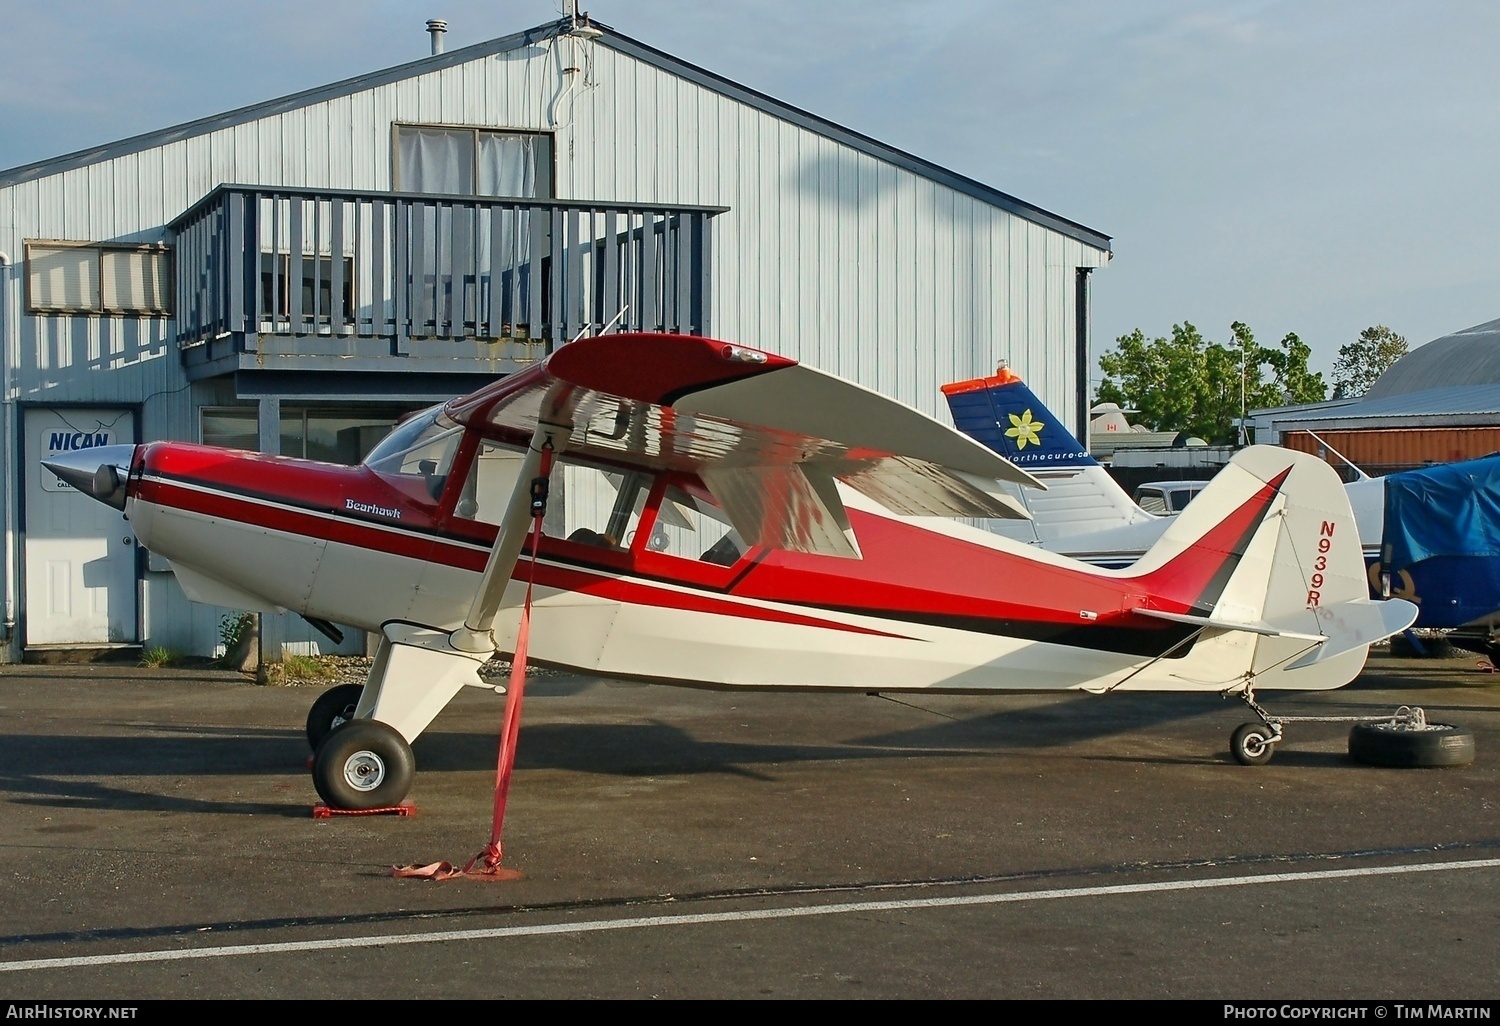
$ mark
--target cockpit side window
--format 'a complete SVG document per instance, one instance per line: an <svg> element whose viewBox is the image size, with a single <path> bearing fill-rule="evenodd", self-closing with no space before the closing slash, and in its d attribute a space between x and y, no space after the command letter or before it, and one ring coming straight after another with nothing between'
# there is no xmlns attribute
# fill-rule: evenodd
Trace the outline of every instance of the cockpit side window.
<svg viewBox="0 0 1500 1026"><path fill-rule="evenodd" d="M454 506L453 513L459 518L494 525L500 525L519 476L525 454L521 449L504 445L486 439L480 441Z"/></svg>
<svg viewBox="0 0 1500 1026"><path fill-rule="evenodd" d="M544 536L624 554L634 543L654 480L653 475L578 462L565 455L558 457L551 472L548 508L543 528ZM456 518L499 526L520 476L525 450L482 439L454 500L453 514Z"/></svg>

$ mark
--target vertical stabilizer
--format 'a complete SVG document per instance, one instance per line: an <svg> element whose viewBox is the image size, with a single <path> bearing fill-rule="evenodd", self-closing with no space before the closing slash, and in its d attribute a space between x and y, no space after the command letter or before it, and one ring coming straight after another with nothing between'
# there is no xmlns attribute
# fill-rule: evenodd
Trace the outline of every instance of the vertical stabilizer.
<svg viewBox="0 0 1500 1026"><path fill-rule="evenodd" d="M1049 490L1044 493L1025 492L1022 496L1034 519L1031 524L992 524L997 532L1050 546L1060 539L1151 522L1158 519L1142 510L1015 373L1003 367L994 376L942 385L957 429L1045 481Z"/></svg>
<svg viewBox="0 0 1500 1026"><path fill-rule="evenodd" d="M1233 684L1235 671L1241 680L1261 688L1322 689L1343 686L1361 670L1369 646L1412 624L1417 607L1401 600L1370 601L1359 535L1350 502L1337 474L1318 457L1272 446L1251 446L1236 455L1132 569L1148 586L1152 604L1139 610L1143 614L1202 626L1205 637L1176 672L1220 686ZM1193 667L1200 654L1214 654L1212 671Z"/></svg>
<svg viewBox="0 0 1500 1026"><path fill-rule="evenodd" d="M995 376L954 383L942 386L957 428L1014 463L1031 471L1053 468L1075 468L1099 466L1055 415L1046 408L1018 375L1003 366Z"/></svg>

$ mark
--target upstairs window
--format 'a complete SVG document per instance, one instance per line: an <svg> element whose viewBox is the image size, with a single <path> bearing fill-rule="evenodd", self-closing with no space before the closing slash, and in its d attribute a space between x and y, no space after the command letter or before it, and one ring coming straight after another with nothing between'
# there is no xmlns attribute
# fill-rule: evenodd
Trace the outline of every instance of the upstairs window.
<svg viewBox="0 0 1500 1026"><path fill-rule="evenodd" d="M304 253L300 262L300 318L325 324L331 324L334 288L333 257L327 254L315 255ZM261 316L263 320L287 319L291 318L291 290L299 287L292 279L292 263L288 252L273 253L261 251ZM339 288L343 321L350 321L355 315L355 269L353 256L344 255Z"/></svg>
<svg viewBox="0 0 1500 1026"><path fill-rule="evenodd" d="M27 242L26 307L30 314L137 314L167 316L171 314L172 251L162 246L61 242Z"/></svg>
<svg viewBox="0 0 1500 1026"><path fill-rule="evenodd" d="M542 133L500 131L468 127L395 125L395 191L441 194L535 198L552 198L552 136Z"/></svg>

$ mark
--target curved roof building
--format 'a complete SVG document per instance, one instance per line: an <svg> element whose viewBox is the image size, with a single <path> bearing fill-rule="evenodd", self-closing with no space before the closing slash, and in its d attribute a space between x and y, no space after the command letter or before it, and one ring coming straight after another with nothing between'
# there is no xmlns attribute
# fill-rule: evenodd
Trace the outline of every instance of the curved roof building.
<svg viewBox="0 0 1500 1026"><path fill-rule="evenodd" d="M1371 400L1447 387L1500 384L1500 318L1438 338L1419 347L1397 361L1385 371L1363 398Z"/></svg>

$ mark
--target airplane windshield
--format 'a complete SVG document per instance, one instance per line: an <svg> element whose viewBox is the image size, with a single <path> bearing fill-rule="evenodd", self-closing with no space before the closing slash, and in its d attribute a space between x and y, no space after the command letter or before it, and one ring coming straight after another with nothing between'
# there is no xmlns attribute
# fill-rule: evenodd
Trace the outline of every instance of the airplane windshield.
<svg viewBox="0 0 1500 1026"><path fill-rule="evenodd" d="M364 462L369 468L416 497L436 502L446 481L464 429L443 415L441 407L435 407L398 426L372 450Z"/></svg>

